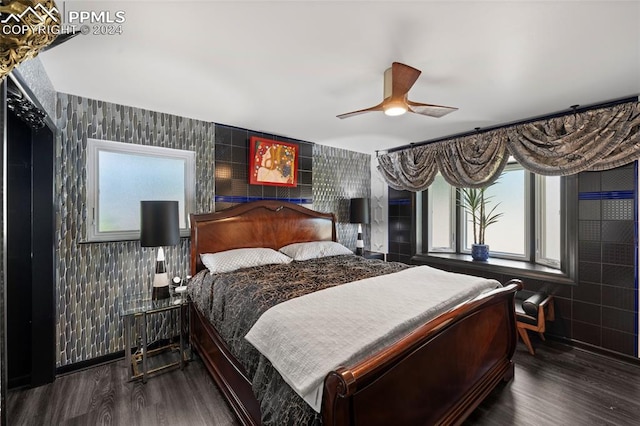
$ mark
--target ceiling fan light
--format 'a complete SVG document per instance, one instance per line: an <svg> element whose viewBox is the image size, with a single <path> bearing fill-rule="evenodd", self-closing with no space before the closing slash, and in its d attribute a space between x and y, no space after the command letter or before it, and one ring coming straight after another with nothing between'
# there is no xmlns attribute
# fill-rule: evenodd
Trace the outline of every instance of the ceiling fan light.
<svg viewBox="0 0 640 426"><path fill-rule="evenodd" d="M390 116L397 116L402 115L407 112L407 107L404 105L390 105L390 106L384 109L384 111L385 115Z"/></svg>

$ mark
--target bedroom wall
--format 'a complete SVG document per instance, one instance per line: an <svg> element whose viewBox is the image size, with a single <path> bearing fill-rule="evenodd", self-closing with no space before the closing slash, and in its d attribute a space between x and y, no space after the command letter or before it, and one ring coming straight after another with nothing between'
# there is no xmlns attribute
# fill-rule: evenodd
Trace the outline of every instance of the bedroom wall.
<svg viewBox="0 0 640 426"><path fill-rule="evenodd" d="M264 199L277 199L309 206L313 203L312 183L313 143L309 142L220 124L216 124L215 150L216 170L216 184L215 207L217 211L245 202ZM250 185L248 173L249 163L249 142L252 135L278 141L297 144L299 149L298 185L294 187L288 187L261 185Z"/></svg>
<svg viewBox="0 0 640 426"><path fill-rule="evenodd" d="M84 243L87 218L85 203L86 191L85 151L87 138L192 150L196 152L196 212L204 212L213 210L214 182L214 148L215 126L211 123L59 93L57 99L55 119L59 132L56 142L55 176L57 295L57 367L63 366L116 352L124 348L119 307L124 295L140 293L147 289L154 268L155 250L141 248L139 241L96 243ZM178 246L166 250L169 273L184 276L188 273L189 241L183 237ZM162 330L160 323L155 330Z"/></svg>
<svg viewBox="0 0 640 426"><path fill-rule="evenodd" d="M389 253L388 213L389 211L388 201L389 201L387 185L377 168L378 164L377 159L372 157L370 161L371 163L371 243L371 250L376 252L385 253Z"/></svg>
<svg viewBox="0 0 640 426"><path fill-rule="evenodd" d="M55 117L56 99L56 92L40 60L37 57L22 63L11 72L18 75L27 84L27 89L31 91L35 99L39 105L47 114L51 118Z"/></svg>
<svg viewBox="0 0 640 426"><path fill-rule="evenodd" d="M349 223L349 198L371 198L371 155L317 144L313 146L313 162L314 166L313 183L313 203L314 209L325 212L335 212L337 221L337 240L351 249L355 250L357 235L357 225ZM371 247L370 243L371 225L363 225L363 235L364 245L367 250Z"/></svg>
<svg viewBox="0 0 640 426"><path fill-rule="evenodd" d="M414 205L415 195L409 191L401 191L388 187L388 233L389 247L388 260L407 263L411 263L411 258L415 253L415 242L412 237L416 234L414 227L415 206Z"/></svg>
<svg viewBox="0 0 640 426"><path fill-rule="evenodd" d="M225 209L239 203L262 199L277 199L301 204L319 211L336 213L338 241L351 249L355 249L357 234L357 225L349 224L349 198L360 197L370 197L371 189L370 155L352 151L235 127L216 124L216 185L215 204L216 210ZM260 185L249 185L248 180L248 171L249 141L251 136L258 136L274 140L298 144L300 148L299 157L298 186L294 188ZM370 248L370 226L363 227L365 247Z"/></svg>
<svg viewBox="0 0 640 426"><path fill-rule="evenodd" d="M636 163L602 172L587 172L579 174L579 233L578 237L579 251L579 286L568 288L562 287L557 295L560 320L552 330L561 336L631 356L637 356L637 322L638 308L636 303L638 291L637 282L637 237L635 231L637 227L637 180Z"/></svg>

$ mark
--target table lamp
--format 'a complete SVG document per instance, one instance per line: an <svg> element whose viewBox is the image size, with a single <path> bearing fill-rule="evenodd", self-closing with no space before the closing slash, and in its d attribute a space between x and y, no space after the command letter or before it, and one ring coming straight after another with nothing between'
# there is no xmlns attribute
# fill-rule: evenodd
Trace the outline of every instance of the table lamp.
<svg viewBox="0 0 640 426"><path fill-rule="evenodd" d="M358 223L358 233L356 245L356 254L362 256L364 253L364 242L362 238L362 224L366 224L370 223L370 213L369 198L354 198L350 200L350 223Z"/></svg>
<svg viewBox="0 0 640 426"><path fill-rule="evenodd" d="M165 246L172 246L178 244L180 235L179 230L179 212L178 201L141 201L140 207L141 215L141 228L140 241L142 247L158 247L152 290L152 299L161 299L169 297L169 280L166 268L164 249Z"/></svg>

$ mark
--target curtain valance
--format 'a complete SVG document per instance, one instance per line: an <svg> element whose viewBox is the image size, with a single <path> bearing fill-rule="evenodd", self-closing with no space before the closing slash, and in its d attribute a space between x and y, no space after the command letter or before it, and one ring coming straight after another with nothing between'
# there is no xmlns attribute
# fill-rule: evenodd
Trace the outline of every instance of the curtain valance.
<svg viewBox="0 0 640 426"><path fill-rule="evenodd" d="M450 184L457 187L483 187L498 179L511 154L526 169L541 175L569 175L588 170L604 170L626 164L640 158L640 102L631 102L606 108L596 109L554 118L506 127L473 135L446 140L380 155L378 169L391 188L400 190L423 191L430 185L439 171Z"/></svg>

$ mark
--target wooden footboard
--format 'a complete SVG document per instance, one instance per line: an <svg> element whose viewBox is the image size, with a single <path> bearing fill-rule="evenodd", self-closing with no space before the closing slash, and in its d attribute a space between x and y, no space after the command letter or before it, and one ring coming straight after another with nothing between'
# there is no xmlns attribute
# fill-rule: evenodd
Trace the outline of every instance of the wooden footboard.
<svg viewBox="0 0 640 426"><path fill-rule="evenodd" d="M243 425L261 425L261 416L259 403L253 393L250 382L247 378L244 369L230 352L217 332L195 306L195 304L191 303L190 340L193 349L198 353L207 369L220 389L236 415Z"/></svg>
<svg viewBox="0 0 640 426"><path fill-rule="evenodd" d="M400 424L406 425L443 424L460 424L499 382L513 378L513 364L511 360L517 341L513 298L521 283L515 279L506 286L458 307L429 322L389 349L351 368L342 368L329 374L325 382L322 413L324 425L377 425Z"/></svg>
<svg viewBox="0 0 640 426"><path fill-rule="evenodd" d="M390 348L352 367L338 369L327 376L324 387L322 413L324 425L460 424L500 381L512 379L513 373L512 358L517 342L513 296L522 283L514 280L505 286L457 307L422 326ZM192 304L191 342L241 422L246 425L260 425L260 408L243 369L229 352L216 331Z"/></svg>

